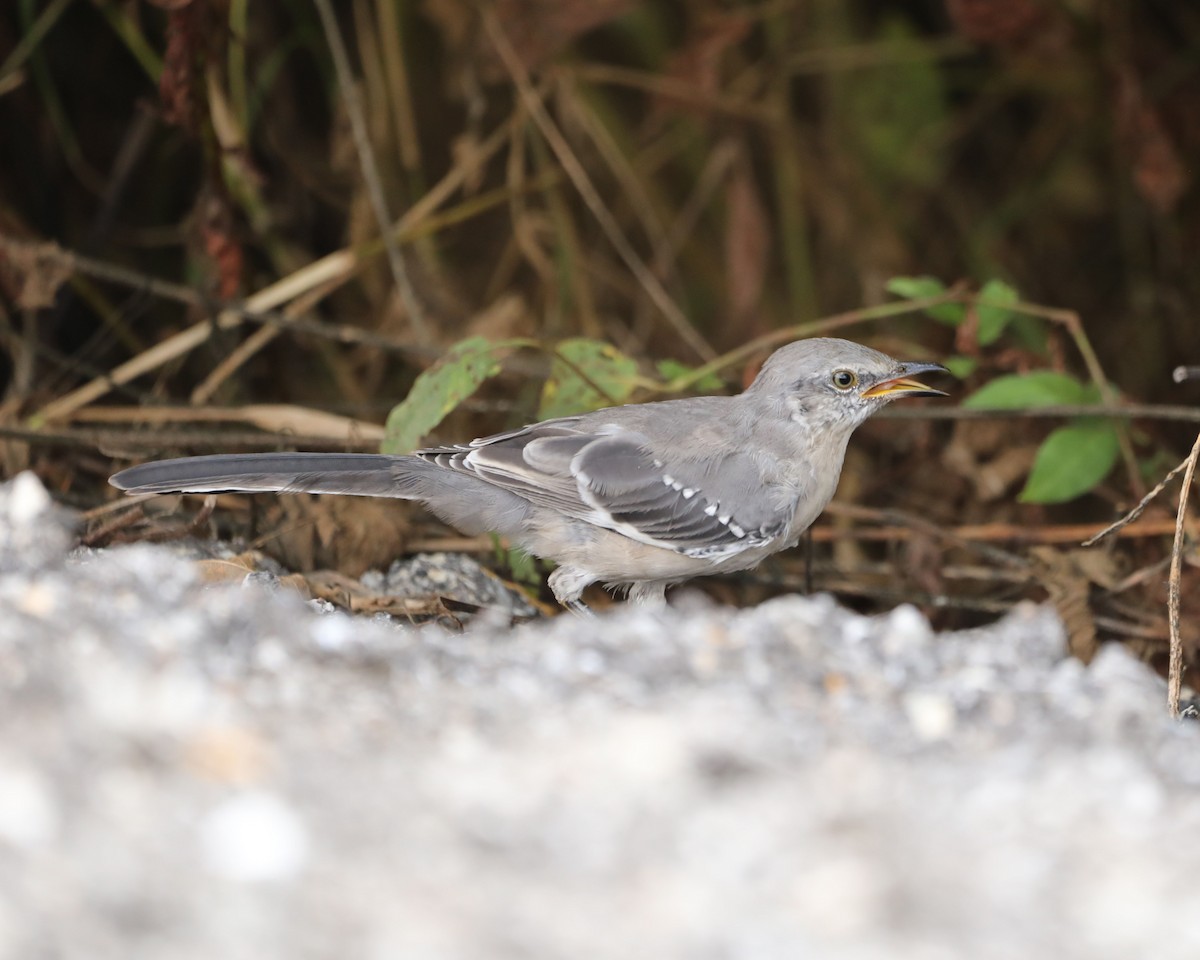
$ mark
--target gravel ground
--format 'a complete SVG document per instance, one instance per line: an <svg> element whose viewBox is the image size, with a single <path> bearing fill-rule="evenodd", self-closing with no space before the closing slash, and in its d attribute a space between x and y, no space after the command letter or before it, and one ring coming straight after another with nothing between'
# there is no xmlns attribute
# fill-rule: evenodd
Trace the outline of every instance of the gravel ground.
<svg viewBox="0 0 1200 960"><path fill-rule="evenodd" d="M0 490L0 956L18 958L677 958L888 958L1187 958L1200 950L1193 838L1200 835L1198 728L1166 719L1162 683L1117 647L1107 647L1089 668L1065 658L1062 630L1050 611L1029 606L987 629L936 636L913 608L864 619L823 598L785 598L738 612L685 597L668 613L623 610L588 623L568 617L511 629L497 621L454 634L323 612L282 589L198 583L193 565L150 545L68 557L70 528L29 474Z"/></svg>

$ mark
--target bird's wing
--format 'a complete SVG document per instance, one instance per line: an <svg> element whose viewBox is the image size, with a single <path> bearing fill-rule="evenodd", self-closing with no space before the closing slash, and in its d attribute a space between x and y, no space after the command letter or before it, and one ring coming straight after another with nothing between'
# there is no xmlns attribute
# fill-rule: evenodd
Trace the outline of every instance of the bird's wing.
<svg viewBox="0 0 1200 960"><path fill-rule="evenodd" d="M639 542L696 557L718 561L772 542L786 531L791 512L778 507L767 489L760 466L749 455L734 453L706 458L694 454L668 462L653 453L644 434L587 418L565 418L481 439L466 445L420 450L417 455L450 470L468 472L487 482L561 514L618 532Z"/></svg>

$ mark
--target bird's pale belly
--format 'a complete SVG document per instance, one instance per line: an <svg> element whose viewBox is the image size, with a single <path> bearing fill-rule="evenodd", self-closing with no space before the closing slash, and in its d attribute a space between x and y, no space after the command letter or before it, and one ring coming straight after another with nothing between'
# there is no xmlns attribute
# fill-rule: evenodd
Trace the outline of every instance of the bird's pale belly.
<svg viewBox="0 0 1200 960"><path fill-rule="evenodd" d="M567 564L587 570L597 580L608 583L627 583L635 581L677 581L693 577L738 571L755 566L763 559L788 545L783 538L762 546L751 547L720 559L694 557L669 549L641 543L622 534L576 520L565 529L562 525L545 526L523 542L522 546L535 555L553 557L561 564Z"/></svg>

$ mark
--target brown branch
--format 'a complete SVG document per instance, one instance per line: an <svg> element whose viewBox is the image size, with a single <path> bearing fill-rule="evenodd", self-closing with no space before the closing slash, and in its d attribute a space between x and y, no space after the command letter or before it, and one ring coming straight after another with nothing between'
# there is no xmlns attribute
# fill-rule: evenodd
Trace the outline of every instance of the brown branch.
<svg viewBox="0 0 1200 960"><path fill-rule="evenodd" d="M911 539L915 532L927 533L965 548L980 550L985 544L1003 542L1025 544L1060 544L1073 543L1101 529L1098 524L1063 524L1037 527L1003 522L942 528L924 521L912 527L860 528L841 530L822 525L812 528L814 539L820 543L844 539L871 541L903 541ZM1121 538L1136 538L1166 536L1174 530L1173 520L1161 519L1131 524L1118 531ZM847 504L829 504L826 513L871 520L870 514L881 516L895 515L895 511L879 511ZM1025 561L1013 554L1005 554L1003 562L1010 566L1024 565ZM913 518L905 517L902 523L913 524Z"/></svg>

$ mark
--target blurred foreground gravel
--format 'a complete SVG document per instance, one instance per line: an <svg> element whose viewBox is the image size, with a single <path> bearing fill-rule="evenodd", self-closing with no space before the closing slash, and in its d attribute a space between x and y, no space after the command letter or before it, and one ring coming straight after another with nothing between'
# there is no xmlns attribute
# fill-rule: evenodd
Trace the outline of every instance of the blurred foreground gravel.
<svg viewBox="0 0 1200 960"><path fill-rule="evenodd" d="M71 536L35 479L26 474L0 493L0 956L18 958L697 958L1183 958L1200 950L1196 865L1200 830L1200 732L1165 718L1161 682L1117 648L1107 648L1089 669L1063 658L1063 639L1052 613L1030 607L985 630L935 636L912 608L871 620L847 613L825 598L787 598L742 611L709 608L685 597L670 613L622 611L589 623L566 617L514 629L481 623L458 635L320 613L283 590L197 583L192 565L146 545L66 561Z"/></svg>

